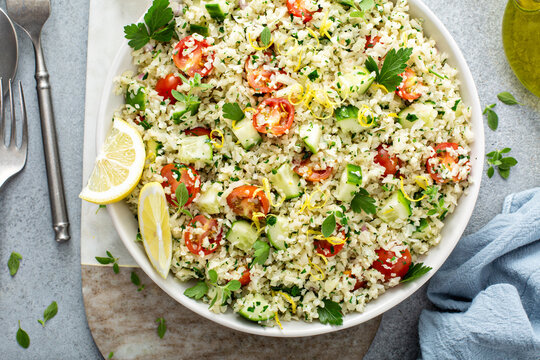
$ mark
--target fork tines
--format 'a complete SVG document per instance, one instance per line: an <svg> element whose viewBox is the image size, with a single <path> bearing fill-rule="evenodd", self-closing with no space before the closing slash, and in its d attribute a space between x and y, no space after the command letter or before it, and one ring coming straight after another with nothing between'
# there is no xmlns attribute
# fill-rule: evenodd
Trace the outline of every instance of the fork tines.
<svg viewBox="0 0 540 360"><path fill-rule="evenodd" d="M9 139L6 142L5 135L7 125L5 110L6 104L4 103L3 88L3 79L0 77L0 143L5 149L12 150L23 153L26 155L28 143L27 124L27 118L24 94L21 81L18 82L21 114L22 120L22 137L20 145L16 147L17 139L17 126L16 111L14 103L14 92L11 78L8 81L8 91L10 110L11 121L10 134L7 134Z"/></svg>

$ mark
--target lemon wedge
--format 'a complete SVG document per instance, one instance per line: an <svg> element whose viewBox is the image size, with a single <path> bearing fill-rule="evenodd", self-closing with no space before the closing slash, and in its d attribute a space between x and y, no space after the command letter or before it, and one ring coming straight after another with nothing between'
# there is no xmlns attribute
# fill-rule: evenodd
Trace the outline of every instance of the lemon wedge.
<svg viewBox="0 0 540 360"><path fill-rule="evenodd" d="M160 275L165 279L168 275L171 263L172 253L172 239L169 221L169 212L167 202L163 188L161 184L157 182L153 182L145 184L139 195L138 212L139 227L146 253L151 263Z"/></svg>
<svg viewBox="0 0 540 360"><path fill-rule="evenodd" d="M144 143L140 134L136 129L123 120L118 119L114 119L113 126L95 162L95 166L86 186L82 191L79 197L84 200L98 204L107 204L119 201L129 195L138 183L143 171L146 156Z"/></svg>

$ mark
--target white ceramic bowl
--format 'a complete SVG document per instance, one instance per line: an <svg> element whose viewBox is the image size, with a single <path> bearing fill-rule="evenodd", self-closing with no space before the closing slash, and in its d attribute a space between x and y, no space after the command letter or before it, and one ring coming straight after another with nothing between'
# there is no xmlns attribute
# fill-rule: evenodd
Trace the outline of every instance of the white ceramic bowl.
<svg viewBox="0 0 540 360"><path fill-rule="evenodd" d="M472 126L475 137L471 153L472 171L470 177L472 184L461 198L455 212L446 218L440 244L429 251L422 261L434 269L416 281L398 286L391 289L377 299L368 303L363 313L348 314L344 318L342 327L325 325L318 322L308 323L300 321L283 323L283 331L277 327L263 327L248 321L229 311L224 314L216 314L208 310L208 304L191 299L183 295L184 290L193 284L180 282L170 275L164 280L155 271L148 260L143 247L135 241L138 227L135 218L124 202L109 205L108 209L117 230L124 244L145 273L168 294L180 303L200 315L217 323L243 332L267 336L284 337L310 336L339 330L363 323L383 313L407 298L423 285L441 266L450 254L460 238L471 216L479 191L484 159L484 137L482 116L477 91L471 73L459 48L445 27L421 0L409 0L411 16L424 19L424 30L426 34L436 40L438 49L449 55L448 62L459 70L460 88L463 102L472 108ZM100 148L111 126L111 116L123 103L123 97L114 95L113 86L113 78L134 67L131 63L131 49L124 40L109 72L100 105L97 129L97 148Z"/></svg>

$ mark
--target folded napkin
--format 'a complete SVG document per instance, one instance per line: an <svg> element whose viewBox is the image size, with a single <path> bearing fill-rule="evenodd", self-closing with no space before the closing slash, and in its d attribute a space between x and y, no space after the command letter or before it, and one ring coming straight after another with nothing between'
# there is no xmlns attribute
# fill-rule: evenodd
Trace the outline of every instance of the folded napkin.
<svg viewBox="0 0 540 360"><path fill-rule="evenodd" d="M429 299L442 311L423 311L420 317L419 330L421 353L423 359L467 359L490 360L501 359L540 360L540 187L508 196L505 200L502 213L498 215L481 230L462 239L441 269L433 276L427 291Z"/></svg>

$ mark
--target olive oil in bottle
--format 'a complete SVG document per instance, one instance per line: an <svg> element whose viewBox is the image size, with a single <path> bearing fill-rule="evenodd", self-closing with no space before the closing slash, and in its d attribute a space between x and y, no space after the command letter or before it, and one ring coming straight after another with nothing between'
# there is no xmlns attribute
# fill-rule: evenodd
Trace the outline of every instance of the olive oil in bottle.
<svg viewBox="0 0 540 360"><path fill-rule="evenodd" d="M504 14L502 32L504 49L509 62L514 72L523 85L528 88L531 92L540 98L540 0L509 0Z"/></svg>

